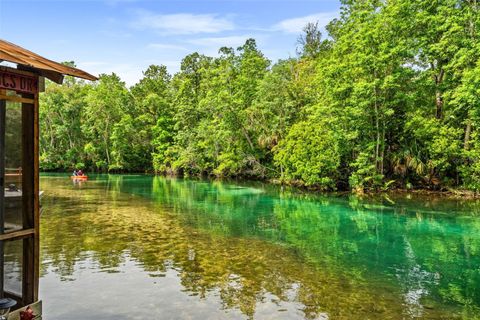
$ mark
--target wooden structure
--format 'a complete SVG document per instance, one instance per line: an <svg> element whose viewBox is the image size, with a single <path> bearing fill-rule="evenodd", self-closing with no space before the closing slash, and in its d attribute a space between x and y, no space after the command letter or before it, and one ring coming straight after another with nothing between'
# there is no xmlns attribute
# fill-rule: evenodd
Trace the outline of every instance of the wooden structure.
<svg viewBox="0 0 480 320"><path fill-rule="evenodd" d="M0 297L10 297L17 301L16 309L38 301L39 265L39 119L39 92L43 91L45 77L57 83L62 83L65 74L94 81L98 78L83 71L54 62L18 46L0 39Z"/></svg>

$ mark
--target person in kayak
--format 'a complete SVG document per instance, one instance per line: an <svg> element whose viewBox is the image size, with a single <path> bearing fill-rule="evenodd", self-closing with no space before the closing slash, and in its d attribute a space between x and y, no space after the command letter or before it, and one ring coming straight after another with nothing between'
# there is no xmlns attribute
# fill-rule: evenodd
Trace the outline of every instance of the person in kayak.
<svg viewBox="0 0 480 320"><path fill-rule="evenodd" d="M80 168L77 172L78 177L79 176L83 176L84 174L82 170Z"/></svg>
<svg viewBox="0 0 480 320"><path fill-rule="evenodd" d="M78 172L75 168L72 175L75 176L79 175L78 174Z"/></svg>

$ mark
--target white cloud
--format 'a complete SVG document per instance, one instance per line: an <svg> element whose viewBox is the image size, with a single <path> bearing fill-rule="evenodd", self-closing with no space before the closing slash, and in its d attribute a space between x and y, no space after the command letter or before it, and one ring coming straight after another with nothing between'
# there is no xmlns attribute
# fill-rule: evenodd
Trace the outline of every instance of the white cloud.
<svg viewBox="0 0 480 320"><path fill-rule="evenodd" d="M212 47L212 46L217 48L217 51L221 47L233 47L235 48L244 44L247 39L252 38L252 35L241 35L237 36L213 37L208 37L192 39L187 40L186 42L194 45L206 47Z"/></svg>
<svg viewBox="0 0 480 320"><path fill-rule="evenodd" d="M163 50L176 51L188 51L190 50L186 48L178 45L169 44L159 43L151 43L147 45L147 49Z"/></svg>
<svg viewBox="0 0 480 320"><path fill-rule="evenodd" d="M245 44L247 39L252 38L257 41L257 45L267 37L264 35L259 35L245 34L243 35L237 35L217 37L203 37L190 39L183 41L191 46L191 52L198 52L204 54L208 56L218 56L218 52L221 47L231 47L235 49Z"/></svg>
<svg viewBox="0 0 480 320"><path fill-rule="evenodd" d="M274 25L272 29L275 31L281 31L287 33L294 34L298 34L302 33L303 28L310 22L314 23L318 21L320 27L322 28L326 26L330 21L339 16L339 14L336 10L335 12L331 12L319 13L297 18L286 19Z"/></svg>
<svg viewBox="0 0 480 320"><path fill-rule="evenodd" d="M183 35L205 33L216 33L234 29L234 24L229 17L221 17L215 14L191 14L187 13L169 14L157 14L147 11L139 11L137 18L132 24L133 27L140 29L151 29L164 34L181 34Z"/></svg>
<svg viewBox="0 0 480 320"><path fill-rule="evenodd" d="M81 69L88 70L88 72L94 75L107 74L115 73L125 82L128 87L136 83L142 76L142 71L146 69L141 69L145 66L141 65L135 65L127 63L113 63L97 61L81 62L77 65Z"/></svg>
<svg viewBox="0 0 480 320"><path fill-rule="evenodd" d="M103 66L108 65L106 62L102 61L83 61L78 63L79 67L81 65L82 67L87 69L91 67L99 67Z"/></svg>

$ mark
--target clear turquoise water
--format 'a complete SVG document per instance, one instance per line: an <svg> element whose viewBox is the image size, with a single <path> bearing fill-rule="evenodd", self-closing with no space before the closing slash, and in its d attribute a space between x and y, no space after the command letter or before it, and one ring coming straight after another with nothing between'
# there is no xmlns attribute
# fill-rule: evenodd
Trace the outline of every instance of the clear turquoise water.
<svg viewBox="0 0 480 320"><path fill-rule="evenodd" d="M138 175L95 175L84 184L73 184L66 175L42 175L41 188L44 192L41 226L41 252L42 264L40 290L47 319L189 319L480 319L480 203L476 201L456 201L438 198L394 195L363 199L352 196L324 196L294 191L259 183L182 180Z"/></svg>

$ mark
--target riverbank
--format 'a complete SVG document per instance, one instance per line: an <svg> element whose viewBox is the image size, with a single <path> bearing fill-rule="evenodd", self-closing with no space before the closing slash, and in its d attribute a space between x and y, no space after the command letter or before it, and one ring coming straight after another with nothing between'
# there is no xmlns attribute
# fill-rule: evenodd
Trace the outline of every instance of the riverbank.
<svg viewBox="0 0 480 320"><path fill-rule="evenodd" d="M457 199L461 198L466 199L480 199L480 193L470 190L459 188L446 187L435 190L428 188L415 187L409 188L390 188L371 190L359 189L361 188L339 191L325 191L314 186L306 186L300 182L289 183L275 179L271 179L266 182L276 185L291 187L312 192L317 192L329 194L344 194L342 195L354 194L358 196L366 196L364 197L386 194L401 194L405 196L413 195L428 196L436 196L444 198L453 198Z"/></svg>
<svg viewBox="0 0 480 320"><path fill-rule="evenodd" d="M433 190L428 188L416 187L408 188L392 188L373 190L351 189L353 190L336 190L338 191L327 190L314 186L307 186L299 181L295 182L287 182L276 179L261 179L247 176L237 177L227 177L221 178L207 175L193 176L187 176L170 173L166 174L161 174L151 171L125 172L120 171L110 172L103 172L97 171L93 174L135 175L136 174L176 178L183 179L183 178L195 180L220 181L244 181L266 183L277 186L295 189L301 192L307 192L330 195L346 195L353 194L362 197L372 197L385 194L387 195L400 194L406 197L410 195L417 196L434 196L449 199L480 199L480 192L459 188L444 187L437 190ZM42 171L42 173L48 174L50 173L70 175L69 170L54 170L52 171Z"/></svg>

